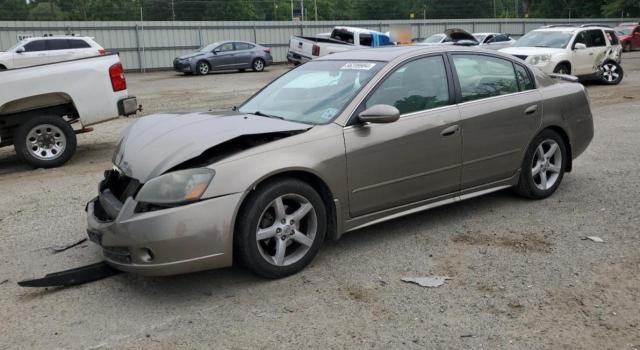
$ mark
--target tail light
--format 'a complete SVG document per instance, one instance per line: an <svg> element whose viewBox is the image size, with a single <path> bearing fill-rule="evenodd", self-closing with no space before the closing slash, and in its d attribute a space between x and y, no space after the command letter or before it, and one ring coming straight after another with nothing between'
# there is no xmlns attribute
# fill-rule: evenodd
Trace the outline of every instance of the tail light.
<svg viewBox="0 0 640 350"><path fill-rule="evenodd" d="M271 54L271 48L265 48L264 51L265 52L269 54Z"/></svg>
<svg viewBox="0 0 640 350"><path fill-rule="evenodd" d="M98 49L99 56L100 55L104 55L106 54L106 50L102 48Z"/></svg>
<svg viewBox="0 0 640 350"><path fill-rule="evenodd" d="M317 56L321 55L320 54L320 48L319 46L314 44L312 48L312 55Z"/></svg>
<svg viewBox="0 0 640 350"><path fill-rule="evenodd" d="M114 92L125 90L127 89L126 81L123 68L121 63L116 63L109 68L109 75L111 80L112 86Z"/></svg>

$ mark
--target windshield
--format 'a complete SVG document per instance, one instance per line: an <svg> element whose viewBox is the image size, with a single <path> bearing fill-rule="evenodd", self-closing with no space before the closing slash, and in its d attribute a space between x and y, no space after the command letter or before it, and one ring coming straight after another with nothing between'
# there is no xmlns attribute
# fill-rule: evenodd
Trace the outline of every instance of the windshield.
<svg viewBox="0 0 640 350"><path fill-rule="evenodd" d="M473 35L478 42L483 42L484 38L485 40L486 35L482 35L474 34Z"/></svg>
<svg viewBox="0 0 640 350"><path fill-rule="evenodd" d="M424 43L438 43L442 41L445 37L445 35L443 34L435 34L431 36L430 36L422 41Z"/></svg>
<svg viewBox="0 0 640 350"><path fill-rule="evenodd" d="M631 27L615 27L614 29L619 32L620 32L625 35L630 35L632 31L633 28Z"/></svg>
<svg viewBox="0 0 640 350"><path fill-rule="evenodd" d="M338 116L346 106L369 80L383 67L385 63L377 62L353 61L311 61L283 75L251 98L240 107L239 111L243 113L256 114L280 118L287 120L313 124L326 124Z"/></svg>
<svg viewBox="0 0 640 350"><path fill-rule="evenodd" d="M199 49L199 52L211 52L217 47L221 44L217 42L205 46Z"/></svg>
<svg viewBox="0 0 640 350"><path fill-rule="evenodd" d="M565 31L531 31L516 41L513 47L535 47L558 48L565 48L573 35L573 32Z"/></svg>

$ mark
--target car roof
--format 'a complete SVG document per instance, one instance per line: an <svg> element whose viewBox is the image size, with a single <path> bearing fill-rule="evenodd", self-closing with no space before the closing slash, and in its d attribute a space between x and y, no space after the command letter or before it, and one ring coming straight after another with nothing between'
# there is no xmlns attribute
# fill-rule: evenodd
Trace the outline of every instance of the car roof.
<svg viewBox="0 0 640 350"><path fill-rule="evenodd" d="M31 37L23 39L23 40L27 41L40 40L47 40L66 39L76 39L89 40L93 40L94 38L93 37L83 36L72 36L68 35L70 36L56 36L36 37Z"/></svg>
<svg viewBox="0 0 640 350"><path fill-rule="evenodd" d="M351 50L324 56L314 60L351 60L374 61L380 61L389 62L406 55L417 54L441 53L454 51L457 52L471 52L486 53L498 56L502 56L513 60L513 56L491 50L487 50L479 48L456 45L411 45L409 46L392 46L376 48Z"/></svg>
<svg viewBox="0 0 640 350"><path fill-rule="evenodd" d="M333 30L342 30L349 31L354 33L363 34L373 34L373 33L385 35L387 34L377 31L363 28L344 26L337 26L333 28L335 29Z"/></svg>

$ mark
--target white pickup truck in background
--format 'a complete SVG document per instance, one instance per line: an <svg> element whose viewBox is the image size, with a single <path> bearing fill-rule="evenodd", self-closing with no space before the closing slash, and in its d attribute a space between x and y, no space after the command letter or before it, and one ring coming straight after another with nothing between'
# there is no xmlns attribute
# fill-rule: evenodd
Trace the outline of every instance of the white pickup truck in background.
<svg viewBox="0 0 640 350"><path fill-rule="evenodd" d="M123 69L117 54L99 56L36 66L0 71L0 147L14 145L17 155L23 160L35 167L46 168L60 166L70 159L76 148L76 134L92 130L88 126L112 119L137 113L138 108L136 97L129 97ZM73 123L80 126L74 130Z"/></svg>
<svg viewBox="0 0 640 350"><path fill-rule="evenodd" d="M362 48L368 48L385 46L394 44L388 34L366 29L350 27L335 27L329 35L325 34L319 34L314 37L293 36L290 40L289 45L289 51L287 55L288 62L298 65L309 61L315 58L334 53Z"/></svg>

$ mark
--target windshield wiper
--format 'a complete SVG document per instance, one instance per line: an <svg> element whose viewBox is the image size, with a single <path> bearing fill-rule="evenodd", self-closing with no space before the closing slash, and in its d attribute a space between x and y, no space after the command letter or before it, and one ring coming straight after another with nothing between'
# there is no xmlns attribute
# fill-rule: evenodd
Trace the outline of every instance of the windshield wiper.
<svg viewBox="0 0 640 350"><path fill-rule="evenodd" d="M285 120L283 117L269 114L263 113L259 111L254 111L256 112L250 113L252 114L260 116L265 117L276 119Z"/></svg>

